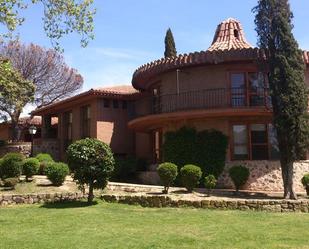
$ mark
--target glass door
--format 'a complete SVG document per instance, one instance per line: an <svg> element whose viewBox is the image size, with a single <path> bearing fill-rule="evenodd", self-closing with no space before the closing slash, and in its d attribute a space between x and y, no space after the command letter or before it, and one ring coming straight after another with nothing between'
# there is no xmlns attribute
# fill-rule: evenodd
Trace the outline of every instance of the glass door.
<svg viewBox="0 0 309 249"><path fill-rule="evenodd" d="M264 77L263 73L259 73L253 72L252 73L248 73L249 92L249 96L250 106L261 106L265 105L265 94Z"/></svg>
<svg viewBox="0 0 309 249"><path fill-rule="evenodd" d="M246 84L245 73L231 73L231 103L232 107L235 107L246 106Z"/></svg>

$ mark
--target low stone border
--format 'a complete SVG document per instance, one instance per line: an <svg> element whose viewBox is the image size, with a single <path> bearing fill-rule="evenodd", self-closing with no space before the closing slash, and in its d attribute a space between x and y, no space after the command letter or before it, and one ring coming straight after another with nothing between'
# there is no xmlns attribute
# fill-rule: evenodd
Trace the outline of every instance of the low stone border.
<svg viewBox="0 0 309 249"><path fill-rule="evenodd" d="M69 193L62 193L42 194L36 194L20 195L16 194L10 195L4 195L0 196L0 207L3 206L21 204L28 204L45 203L49 203L67 201L73 201L82 199L85 196L81 193L73 193L67 192Z"/></svg>
<svg viewBox="0 0 309 249"><path fill-rule="evenodd" d="M187 207L202 208L211 209L234 210L250 210L259 211L282 212L300 212L309 213L309 200L261 200L257 199L247 200L239 199L223 200L213 200L209 199L197 200L172 199L171 197L164 195L118 195L102 194L101 199L107 202L112 202L129 204L134 205L140 205L144 207Z"/></svg>

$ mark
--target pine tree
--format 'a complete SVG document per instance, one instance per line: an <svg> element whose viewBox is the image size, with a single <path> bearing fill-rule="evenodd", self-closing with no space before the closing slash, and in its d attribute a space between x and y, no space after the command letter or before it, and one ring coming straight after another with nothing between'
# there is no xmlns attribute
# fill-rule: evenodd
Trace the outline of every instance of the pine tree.
<svg viewBox="0 0 309 249"><path fill-rule="evenodd" d="M280 159L284 189L284 198L293 199L297 198L293 188L293 163L298 160L303 159L308 147L309 131L307 115L308 105L308 90L305 83L305 67L302 55L297 42L294 38L292 31L293 27L292 22L293 15L289 5L288 0L259 0L258 5L254 8L256 29L258 36L258 44L260 48L265 50L267 58L267 64L269 75L269 84L273 110L273 121L277 134L280 152Z"/></svg>
<svg viewBox="0 0 309 249"><path fill-rule="evenodd" d="M164 54L165 58L170 57L178 56L177 55L177 53L175 44L173 35L171 29L169 28L166 33L165 40L165 50Z"/></svg>

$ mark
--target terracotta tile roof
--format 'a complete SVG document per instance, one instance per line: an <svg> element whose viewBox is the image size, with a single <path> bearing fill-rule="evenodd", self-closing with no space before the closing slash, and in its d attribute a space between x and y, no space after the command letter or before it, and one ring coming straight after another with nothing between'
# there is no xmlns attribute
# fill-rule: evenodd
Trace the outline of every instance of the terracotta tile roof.
<svg viewBox="0 0 309 249"><path fill-rule="evenodd" d="M254 48L247 41L245 37L245 35L240 22L232 18L230 18L218 24L212 44L208 49L208 51L228 50L235 49L241 49Z"/></svg>
<svg viewBox="0 0 309 249"><path fill-rule="evenodd" d="M181 54L176 57L164 58L145 64L138 68L134 73L132 79L132 85L137 89L143 89L147 88L147 84L151 79L160 74L178 69L195 66L200 66L210 64L217 64L226 62L253 61L260 59L266 59L265 51L257 48L253 48L245 39L243 30L241 24L235 19L230 18L218 25L212 44L208 50L186 54ZM309 51L304 51L303 55L305 63L309 64Z"/></svg>
<svg viewBox="0 0 309 249"><path fill-rule="evenodd" d="M168 58L163 58L143 65L136 70L133 75L132 80L132 84L135 88L140 89L144 89L147 82L152 78L162 73L179 69L187 67L198 66L209 64L217 64L225 62L242 61L255 60L259 58L265 58L265 52L256 48L249 48L247 49L234 49L226 50L204 51L197 52L186 54L182 54L176 57Z"/></svg>
<svg viewBox="0 0 309 249"><path fill-rule="evenodd" d="M119 94L128 95L138 93L140 92L134 88L130 85L119 85L121 86L104 87L92 89L95 91L102 92L100 93L113 94Z"/></svg>
<svg viewBox="0 0 309 249"><path fill-rule="evenodd" d="M40 126L42 121L41 117L39 116L35 116L33 117L23 117L19 118L19 125L26 126L34 125L36 126ZM58 118L56 117L52 117L52 125L54 125L58 124ZM11 122L10 120L6 122L5 122L0 123L4 125L11 124Z"/></svg>
<svg viewBox="0 0 309 249"><path fill-rule="evenodd" d="M114 98L123 98L130 99L141 94L142 93L135 89L130 85L120 85L122 86L104 87L92 89L89 90L68 98L56 102L47 106L37 109L32 112L32 115L36 115L42 111L63 105L64 103L68 103L82 98L85 97L93 95L100 96L104 96Z"/></svg>

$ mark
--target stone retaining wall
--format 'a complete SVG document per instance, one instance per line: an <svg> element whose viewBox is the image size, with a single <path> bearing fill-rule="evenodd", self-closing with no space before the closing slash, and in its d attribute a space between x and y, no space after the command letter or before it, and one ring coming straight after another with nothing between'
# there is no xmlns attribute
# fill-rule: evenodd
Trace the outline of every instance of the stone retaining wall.
<svg viewBox="0 0 309 249"><path fill-rule="evenodd" d="M233 184L229 176L228 171L232 166L237 165L242 165L247 167L250 171L250 175L247 183L243 189L255 191L273 191L271 192L279 191L283 191L283 188L281 172L280 163L279 161L237 161L227 162L224 171L221 175L218 180L218 188L234 188ZM306 192L301 183L301 179L305 173L309 173L309 160L301 161L294 164L294 185L295 191L300 192Z"/></svg>
<svg viewBox="0 0 309 249"><path fill-rule="evenodd" d="M0 157L3 157L5 154L13 152L16 153L20 153L26 156L26 157L30 156L31 152L31 143L29 142L16 142L18 143L13 143L5 145L0 147Z"/></svg>
<svg viewBox="0 0 309 249"><path fill-rule="evenodd" d="M135 205L140 205L144 207L155 207L159 208L164 207L187 207L202 208L211 209L234 210L250 210L259 211L282 212L300 212L309 213L309 200L256 200L234 199L225 200L221 199L216 199L190 200L179 199L177 200L165 195L113 195L105 194L101 196L101 199L107 202L112 202L128 204Z"/></svg>
<svg viewBox="0 0 309 249"><path fill-rule="evenodd" d="M45 138L43 139L34 139L33 152L34 156L35 155L39 153L46 153L50 154L53 158L53 159L57 161L60 160L60 144L58 139L49 139Z"/></svg>
<svg viewBox="0 0 309 249"><path fill-rule="evenodd" d="M84 196L84 195L80 193L56 193L52 194L39 194L19 195L16 194L12 195L4 195L0 196L0 206L14 205L19 204L26 204L47 203L57 202L68 201L72 201L79 200L85 197Z"/></svg>

